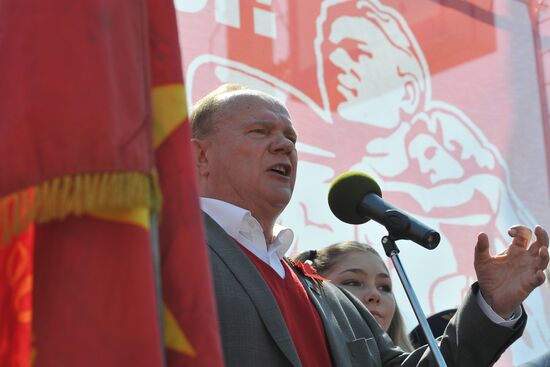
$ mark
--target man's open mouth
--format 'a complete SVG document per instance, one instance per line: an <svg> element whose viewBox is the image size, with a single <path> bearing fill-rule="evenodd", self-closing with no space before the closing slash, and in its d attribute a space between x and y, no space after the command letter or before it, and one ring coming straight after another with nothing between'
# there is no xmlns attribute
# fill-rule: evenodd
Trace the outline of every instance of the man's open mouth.
<svg viewBox="0 0 550 367"><path fill-rule="evenodd" d="M289 177L290 175L291 169L290 165L280 164L272 167L270 170L271 171L285 177Z"/></svg>

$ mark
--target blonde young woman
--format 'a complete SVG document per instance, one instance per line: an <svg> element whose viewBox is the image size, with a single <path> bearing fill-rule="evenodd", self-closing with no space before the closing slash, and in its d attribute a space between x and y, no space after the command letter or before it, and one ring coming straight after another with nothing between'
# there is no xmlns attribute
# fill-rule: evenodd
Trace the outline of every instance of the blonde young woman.
<svg viewBox="0 0 550 367"><path fill-rule="evenodd" d="M296 257L297 261L304 262L309 260L319 275L348 290L363 302L380 325L388 334L395 344L406 351L413 351L412 347L405 331L403 319L398 309L392 289L392 281L385 263L375 249L368 245L353 241L345 241L317 250L303 252Z"/></svg>

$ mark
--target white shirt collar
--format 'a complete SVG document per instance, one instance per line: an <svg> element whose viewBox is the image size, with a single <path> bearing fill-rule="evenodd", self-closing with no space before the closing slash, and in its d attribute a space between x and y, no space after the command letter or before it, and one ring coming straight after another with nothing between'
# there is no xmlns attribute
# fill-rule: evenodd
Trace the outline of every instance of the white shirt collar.
<svg viewBox="0 0 550 367"><path fill-rule="evenodd" d="M232 204L216 199L200 197L201 209L205 212L215 221L232 237L248 250L275 270L280 276L284 278L284 269L280 261L291 245L294 237L292 230L276 223L273 230L274 240L269 246L266 243L262 227L249 211Z"/></svg>

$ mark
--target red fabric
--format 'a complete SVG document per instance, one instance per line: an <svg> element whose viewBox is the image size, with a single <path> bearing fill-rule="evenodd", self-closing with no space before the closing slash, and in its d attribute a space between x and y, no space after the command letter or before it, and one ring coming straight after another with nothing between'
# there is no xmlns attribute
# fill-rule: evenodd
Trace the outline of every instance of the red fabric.
<svg viewBox="0 0 550 367"><path fill-rule="evenodd" d="M160 234L162 266L162 285L164 301L172 312L196 353L194 356L182 354L170 349L165 350L169 367L183 366L212 367L223 366L222 350L218 330L217 317L213 294L213 286L203 233L203 225L200 213L196 185L196 176L192 163L189 141L190 127L186 123L177 129L157 150L158 169L164 198L160 227Z"/></svg>
<svg viewBox="0 0 550 367"><path fill-rule="evenodd" d="M218 330L217 317L213 294L213 287L204 237L203 223L199 205L196 177L190 144L190 128L186 120L155 150L156 165L164 198L159 229L161 255L163 300L176 319L177 325L185 336L193 350L192 354L183 353L167 345L166 358L168 367L184 366L189 367L214 367L223 366L222 348ZM153 87L174 84L183 84L178 38L173 0L148 0L150 24L149 28L151 75Z"/></svg>
<svg viewBox="0 0 550 367"><path fill-rule="evenodd" d="M56 0L47 4L36 0L24 2L10 1L0 4L0 45L6 57L0 58L0 74L5 77L0 86L0 108L3 120L0 126L0 155L3 159L0 175L0 197L56 177L78 173L139 171L151 173L155 158L165 202L161 215L160 238L163 260L163 283L166 303L197 355L185 356L168 350L168 365L222 366L221 353L196 188L189 144L189 128L185 121L166 139L153 156L151 88L172 84L182 84L181 62L172 0L140 0L132 2L83 0L77 3L65 0ZM149 232L140 226L82 217L38 226L35 255L34 334L37 366L159 366L162 362L162 339L159 333ZM1 328L0 332L12 335L10 329Z"/></svg>
<svg viewBox="0 0 550 367"><path fill-rule="evenodd" d="M0 108L2 119L0 126L0 155L2 162L0 173L0 197L10 193L62 175L86 172L115 171L136 171L149 172L153 165L151 111L149 103L150 85L148 51L148 21L146 0L131 1L61 0L48 1L28 0L24 1L2 1L0 5L0 74L2 78L0 85Z"/></svg>
<svg viewBox="0 0 550 367"><path fill-rule="evenodd" d="M286 262L282 261L285 271L285 278L283 279L267 264L250 252L241 246L243 250L248 256L254 264L270 288L278 304L285 321L290 334L299 356L302 366L307 367L331 367L332 364L325 336L324 327L317 310L310 301L304 288L294 271L290 268Z"/></svg>
<svg viewBox="0 0 550 367"><path fill-rule="evenodd" d="M77 366L82 367L109 367L132 366L154 367L163 365L160 332L156 311L156 301L149 234L146 229L132 224L126 224L86 217L72 218L37 226L36 231L33 309L34 313L33 328L36 353L35 367Z"/></svg>
<svg viewBox="0 0 550 367"><path fill-rule="evenodd" d="M156 86L176 83L181 84L183 80L182 74L180 48L174 6L172 0L147 0L148 6L149 28L150 65L151 73L151 85Z"/></svg>
<svg viewBox="0 0 550 367"><path fill-rule="evenodd" d="M0 244L0 366L6 367L19 366L29 366L31 354L32 289L34 234L34 226L31 225L26 231L15 237L7 244Z"/></svg>

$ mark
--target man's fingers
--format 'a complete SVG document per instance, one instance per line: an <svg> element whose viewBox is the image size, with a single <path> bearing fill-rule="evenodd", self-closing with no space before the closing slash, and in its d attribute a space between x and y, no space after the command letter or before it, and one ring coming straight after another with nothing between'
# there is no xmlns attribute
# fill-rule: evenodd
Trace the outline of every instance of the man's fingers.
<svg viewBox="0 0 550 367"><path fill-rule="evenodd" d="M529 249L530 254L539 256L539 249L542 248L548 248L549 240L548 233L542 227L537 225L535 228L534 232L536 237L536 241L533 243Z"/></svg>
<svg viewBox="0 0 550 367"><path fill-rule="evenodd" d="M540 267L543 269L546 269L550 260L549 250L548 247L541 247L539 250Z"/></svg>
<svg viewBox="0 0 550 367"><path fill-rule="evenodd" d="M537 241L540 245L541 246L548 247L549 245L549 237L547 231L540 226L538 224L535 228L535 234Z"/></svg>
<svg viewBox="0 0 550 367"><path fill-rule="evenodd" d="M474 265L481 263L490 258L489 247L489 243L488 236L484 233L480 233L479 235L478 233L478 238L477 243L475 247L474 261Z"/></svg>
<svg viewBox="0 0 550 367"><path fill-rule="evenodd" d="M532 233L530 229L524 226L520 225L515 225L508 230L508 234L512 237L512 241L511 246L516 246L524 248L528 248L531 239Z"/></svg>
<svg viewBox="0 0 550 367"><path fill-rule="evenodd" d="M535 274L535 283L533 289L543 284L546 278L543 270L538 270Z"/></svg>

